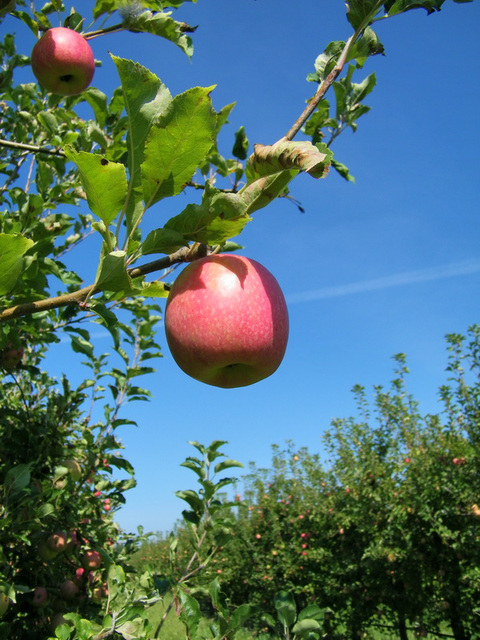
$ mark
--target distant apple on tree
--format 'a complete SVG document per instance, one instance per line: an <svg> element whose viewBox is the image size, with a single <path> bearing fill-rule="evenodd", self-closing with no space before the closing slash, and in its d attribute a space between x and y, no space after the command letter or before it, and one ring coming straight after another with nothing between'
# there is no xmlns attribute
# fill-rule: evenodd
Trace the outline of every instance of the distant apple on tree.
<svg viewBox="0 0 480 640"><path fill-rule="evenodd" d="M167 341L173 357L183 371L194 378L208 384L225 388L239 387L253 384L273 374L279 366L284 356L288 339L289 324L287 307L281 288L272 274L259 263L246 257L226 254L217 254L200 259L188 265L178 277L170 292L165 311L165 324Z"/></svg>
<svg viewBox="0 0 480 640"><path fill-rule="evenodd" d="M16 347L11 344L4 349L0 350L0 367L7 371L12 371L18 368L21 362L24 355L24 351L23 347Z"/></svg>
<svg viewBox="0 0 480 640"><path fill-rule="evenodd" d="M90 85L94 74L95 62L92 50L86 39L79 33L71 29L63 27L55 27L50 29L38 40L33 49L31 57L31 63L33 72L40 84L49 92L63 96L69 96L81 93Z"/></svg>
<svg viewBox="0 0 480 640"><path fill-rule="evenodd" d="M41 586L37 586L34 591L33 596L33 605L37 607L42 607L46 605L48 601L49 597L48 592L45 587Z"/></svg>
<svg viewBox="0 0 480 640"><path fill-rule="evenodd" d="M66 579L60 586L59 591L62 598L69 601L75 599L79 592L79 588L77 584L72 580Z"/></svg>
<svg viewBox="0 0 480 640"><path fill-rule="evenodd" d="M83 567L90 570L98 569L102 563L100 553L96 550L90 549L85 552L81 559Z"/></svg>

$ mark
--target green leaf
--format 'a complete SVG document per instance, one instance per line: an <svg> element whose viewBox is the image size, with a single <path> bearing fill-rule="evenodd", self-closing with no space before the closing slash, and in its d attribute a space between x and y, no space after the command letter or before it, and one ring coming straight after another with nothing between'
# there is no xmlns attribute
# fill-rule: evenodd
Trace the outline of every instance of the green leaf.
<svg viewBox="0 0 480 640"><path fill-rule="evenodd" d="M19 19L25 23L25 25L29 27L33 34L37 37L39 28L39 25L37 21L33 19L31 15L25 11L21 10L17 10L13 11L10 11L11 14Z"/></svg>
<svg viewBox="0 0 480 640"><path fill-rule="evenodd" d="M258 611L258 607L247 603L244 603L236 608L231 615L229 622L230 628L236 630L244 627L246 622L252 615Z"/></svg>
<svg viewBox="0 0 480 640"><path fill-rule="evenodd" d="M125 59L112 56L114 62L121 81L128 121L127 145L128 149L128 165L131 194L126 212L127 232L131 231L138 221L144 210L142 202L143 194L141 183L141 166L144 159L144 149L147 136L153 123L167 108L172 101L172 97L169 91L157 76L141 65Z"/></svg>
<svg viewBox="0 0 480 640"><path fill-rule="evenodd" d="M71 342L72 350L77 353L81 353L89 357L93 357L93 346L89 342L85 340L80 336L71 336Z"/></svg>
<svg viewBox="0 0 480 640"><path fill-rule="evenodd" d="M298 621L308 618L318 620L324 620L325 616L326 608L320 608L317 604L308 605L299 612L298 617Z"/></svg>
<svg viewBox="0 0 480 640"><path fill-rule="evenodd" d="M267 624L271 629L275 630L277 625L276 624L275 620L271 614L265 613L261 615L261 620Z"/></svg>
<svg viewBox="0 0 480 640"><path fill-rule="evenodd" d="M50 515L55 512L55 508L53 504L48 503L44 503L37 508L35 510L35 517L37 518L41 518L46 517Z"/></svg>
<svg viewBox="0 0 480 640"><path fill-rule="evenodd" d="M125 251L113 251L104 256L100 262L95 284L96 288L106 291L121 292L132 292L132 282L126 270L126 259L127 255Z"/></svg>
<svg viewBox="0 0 480 640"><path fill-rule="evenodd" d="M376 0L346 0L347 18L352 26L356 29L360 27L367 27L373 19L383 8L383 3Z"/></svg>
<svg viewBox="0 0 480 640"><path fill-rule="evenodd" d="M376 34L371 28L367 28L360 39L356 41L350 51L346 61L355 60L358 67L362 67L367 58L373 55L384 54L384 47Z"/></svg>
<svg viewBox="0 0 480 640"><path fill-rule="evenodd" d="M142 285L140 289L135 288L135 294L145 297L160 298L166 298L169 294L169 290L164 283L156 281L147 283L142 281Z"/></svg>
<svg viewBox="0 0 480 640"><path fill-rule="evenodd" d="M196 492L192 490L186 490L184 491L179 491L175 492L176 496L181 499L188 503L188 504L197 515L203 513L204 507L203 502Z"/></svg>
<svg viewBox="0 0 480 640"><path fill-rule="evenodd" d="M241 126L235 134L235 141L233 147L232 152L234 156L241 160L245 160L247 157L249 142L247 137L243 126Z"/></svg>
<svg viewBox="0 0 480 640"><path fill-rule="evenodd" d="M186 184L193 176L196 170L204 161L213 144L216 130L216 115L212 107L209 95L213 87L204 88L196 87L176 96L166 111L151 128L145 147L145 159L142 165L142 180L144 199L147 208L164 197L176 195L182 191Z"/></svg>
<svg viewBox="0 0 480 640"><path fill-rule="evenodd" d="M235 460L231 459L227 459L220 462L215 466L214 470L215 474L227 469L235 467L242 467L243 469L243 464Z"/></svg>
<svg viewBox="0 0 480 640"><path fill-rule="evenodd" d="M314 145L308 141L296 142L282 140L270 146L256 145L254 152L247 162L245 171L249 182L238 192L246 206L246 210L249 214L269 204L272 200L285 191L288 184L300 171L304 171L316 178L324 177L328 172L333 153L323 144Z"/></svg>
<svg viewBox="0 0 480 640"><path fill-rule="evenodd" d="M4 482L5 492L7 493L17 493L24 490L29 485L31 476L30 471L30 465L26 464L19 464L9 469L5 476Z"/></svg>
<svg viewBox="0 0 480 640"><path fill-rule="evenodd" d="M436 11L440 11L443 4L444 0L395 0L385 3L388 16L397 15L413 9L423 8L429 14L430 14Z"/></svg>
<svg viewBox="0 0 480 640"><path fill-rule="evenodd" d="M247 183L239 192L246 204L248 215L268 205L277 197L285 191L288 184L299 172L298 171L285 171L257 179Z"/></svg>
<svg viewBox="0 0 480 640"><path fill-rule="evenodd" d="M324 52L317 57L314 64L316 75L315 81L322 82L329 74L333 70L342 51L345 46L345 41L334 41L329 43Z"/></svg>
<svg viewBox="0 0 480 640"><path fill-rule="evenodd" d="M108 113L107 102L107 95L98 89L90 86L82 95L92 108L97 122L102 128L105 127L106 118Z"/></svg>
<svg viewBox="0 0 480 640"><path fill-rule="evenodd" d="M174 229L166 228L160 228L152 231L148 234L140 249L142 255L146 255L154 253L158 253L169 254L174 252L182 246L186 244L183 234Z"/></svg>
<svg viewBox="0 0 480 640"><path fill-rule="evenodd" d="M189 637L194 637L194 631L197 627L201 616L200 606L197 600L182 590L179 593L179 598L182 606L180 615L182 620L189 630Z"/></svg>
<svg viewBox="0 0 480 640"><path fill-rule="evenodd" d="M350 174L348 167L344 164L339 162L336 160L332 158L331 165L344 179L348 181L355 182L355 180L354 176Z"/></svg>
<svg viewBox="0 0 480 640"><path fill-rule="evenodd" d="M22 270L23 262L23 256L29 248L33 246L34 242L20 234L8 234L0 233L0 295L4 295L13 289Z"/></svg>
<svg viewBox="0 0 480 640"><path fill-rule="evenodd" d="M120 7L125 4L124 0L96 0L95 6L93 10L93 14L94 18L97 18L105 13L109 13L114 11Z"/></svg>
<svg viewBox="0 0 480 640"><path fill-rule="evenodd" d="M213 581L210 582L208 589L214 608L218 611L225 613L225 611L220 595L220 583L217 576Z"/></svg>
<svg viewBox="0 0 480 640"><path fill-rule="evenodd" d="M317 620L311 619L306 618L298 622L293 626L292 631L295 634L301 637L312 632L320 632L322 628Z"/></svg>
<svg viewBox="0 0 480 640"><path fill-rule="evenodd" d="M284 627L289 627L293 625L296 619L296 605L295 600L292 594L286 591L279 591L274 598L274 604L277 611L277 615L279 620Z"/></svg>
<svg viewBox="0 0 480 640"><path fill-rule="evenodd" d="M181 213L166 222L165 229L174 232L185 240L190 240L200 242L206 242L206 230L208 226L213 220L213 216L207 204L203 203L201 205L193 204L189 204Z"/></svg>
<svg viewBox="0 0 480 640"><path fill-rule="evenodd" d="M101 155L84 152L76 152L72 149L66 149L65 152L68 158L76 164L86 194L89 207L108 227L124 206L127 196L128 186L125 168L123 164L109 161Z"/></svg>
<svg viewBox="0 0 480 640"><path fill-rule="evenodd" d="M103 304L93 299L90 303L90 308L93 312L99 316L101 322L108 328L115 328L118 322L118 320L115 314Z"/></svg>
<svg viewBox="0 0 480 640"><path fill-rule="evenodd" d="M202 464L198 459L192 458L188 458L180 465L191 470L198 476L200 480L204 480L206 476L206 472L203 468Z"/></svg>
<svg viewBox="0 0 480 640"><path fill-rule="evenodd" d="M60 640L68 640L71 636L71 628L69 624L67 623L63 623L61 624L56 626L55 629L55 636Z"/></svg>
<svg viewBox="0 0 480 640"><path fill-rule="evenodd" d="M190 58L193 56L193 46L191 37L185 34L185 24L175 21L171 16L171 12L158 12L144 11L134 19L129 27L129 31L141 32L145 32L163 37L176 45Z"/></svg>

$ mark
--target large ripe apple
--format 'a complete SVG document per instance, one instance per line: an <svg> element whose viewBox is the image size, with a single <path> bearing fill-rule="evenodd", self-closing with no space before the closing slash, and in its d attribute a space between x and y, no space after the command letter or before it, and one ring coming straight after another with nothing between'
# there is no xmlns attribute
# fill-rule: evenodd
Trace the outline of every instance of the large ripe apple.
<svg viewBox="0 0 480 640"><path fill-rule="evenodd" d="M93 78L95 67L95 62L92 50L86 39L80 34L74 30L62 27L55 27L50 29L38 40L33 49L31 57L31 63L33 72L40 84L49 92L63 96L69 96L79 94L89 86Z"/></svg>
<svg viewBox="0 0 480 640"><path fill-rule="evenodd" d="M273 374L282 361L287 346L289 325L287 308L281 288L272 274L259 263L246 257L226 254L218 254L199 259L189 264L180 274L173 285L168 298L165 313L165 325L167 341L173 357L181 369L193 378L208 384L225 388L232 388L253 384Z"/></svg>

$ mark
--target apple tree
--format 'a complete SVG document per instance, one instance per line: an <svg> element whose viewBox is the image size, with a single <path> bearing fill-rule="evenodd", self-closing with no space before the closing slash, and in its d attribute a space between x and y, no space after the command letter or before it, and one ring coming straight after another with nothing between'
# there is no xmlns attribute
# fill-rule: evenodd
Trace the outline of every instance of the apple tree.
<svg viewBox="0 0 480 640"><path fill-rule="evenodd" d="M478 447L479 386L478 381L480 327L473 325L466 336L448 335L448 382L439 389L440 413L424 415L407 387L408 371L404 355L395 356L396 372L390 387L376 386L371 396L358 384L354 389L358 411L356 417L335 419L325 437L322 453L313 454L290 443L284 448L274 446L271 469L257 469L253 464L239 499L241 505L232 535L209 572L220 571L221 586L234 603L249 601L273 615L275 596L280 589L294 595L300 607L313 603L325 611L324 632L348 630L348 637L357 637L371 627L395 629L399 637L406 640L409 631L440 633L448 627L457 640L478 637L479 560ZM256 624L264 625L260 615Z"/></svg>
<svg viewBox="0 0 480 640"><path fill-rule="evenodd" d="M218 137L234 106L215 107L213 87L192 87L175 97L153 72L130 59L111 54L119 85L109 96L96 86L92 66L96 39L111 33L113 51L123 32L149 33L166 39L191 57L195 28L175 19L183 0L96 0L87 19L71 2L0 1L3 38L0 42L0 104L3 112L0 145L0 260L0 366L4 376L0 414L3 447L1 460L2 506L2 632L9 637L44 637L58 599L61 615L71 615L80 637L103 637L105 624L117 635L140 637L146 628L132 631L114 603L125 583L122 544L111 514L121 505L124 491L133 483L133 469L120 455L116 429L124 423L119 410L126 401L146 399L148 392L137 384L137 378L152 371L148 361L160 354L154 331L161 311L157 300L169 296L171 270L177 265L236 250L235 240L257 211L288 193L292 180L302 171L317 180L325 177L331 167L349 180L349 170L333 156L331 145L344 129L355 129L359 118L369 110L363 102L375 85L375 74L364 75L366 59L384 52L374 28L376 22L418 7L432 13L441 9L444 0L350 0L346 3L349 31L345 40L334 40L319 54L309 79L317 88L294 124L286 123L284 137L267 145L250 146L243 127L232 135L232 153L221 150ZM86 358L90 376L76 387L66 377L56 382L44 371L45 353L63 336L71 341L72 357ZM96 353L90 338L91 328L100 326L111 334L114 359ZM157 204L170 198L174 215L158 228L145 232L145 224ZM138 611L127 598L139 599L138 588L145 594L153 585L147 580L125 597L133 617ZM92 237L98 254L92 277L89 267ZM51 46L58 43L58 23L68 46ZM75 61L54 57L60 52L75 53ZM26 32L38 43L25 51ZM62 625L58 637L69 637L70 631ZM81 256L82 273L71 257ZM324 97L333 88L334 104ZM112 468L127 475L118 479ZM184 192L191 198L185 207Z"/></svg>

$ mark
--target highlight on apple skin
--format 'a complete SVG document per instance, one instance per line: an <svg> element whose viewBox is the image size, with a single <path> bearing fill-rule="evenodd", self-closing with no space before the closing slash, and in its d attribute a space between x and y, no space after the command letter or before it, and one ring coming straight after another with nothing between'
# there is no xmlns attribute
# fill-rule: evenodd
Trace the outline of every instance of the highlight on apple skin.
<svg viewBox="0 0 480 640"><path fill-rule="evenodd" d="M42 87L52 93L63 96L69 96L76 95L84 91L92 81L95 69L95 62L92 50L86 39L79 33L71 29L63 27L55 27L50 29L38 40L33 49L31 57L31 64L33 72Z"/></svg>
<svg viewBox="0 0 480 640"><path fill-rule="evenodd" d="M275 372L283 359L288 341L289 326L288 311L283 293L275 277L259 263L246 257L228 254L216 254L191 262L180 274L173 285L168 298L165 313L165 327L168 346L175 361L185 373L204 383L224 388L232 388L250 385L266 378Z"/></svg>

